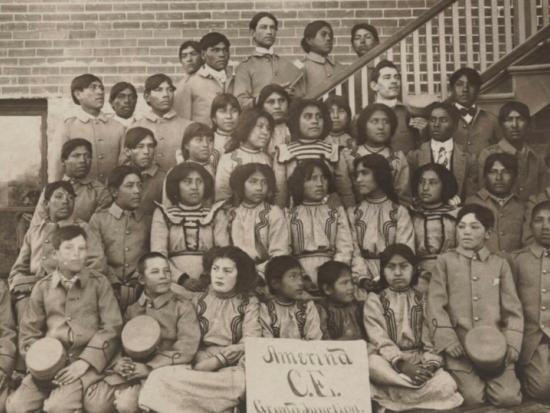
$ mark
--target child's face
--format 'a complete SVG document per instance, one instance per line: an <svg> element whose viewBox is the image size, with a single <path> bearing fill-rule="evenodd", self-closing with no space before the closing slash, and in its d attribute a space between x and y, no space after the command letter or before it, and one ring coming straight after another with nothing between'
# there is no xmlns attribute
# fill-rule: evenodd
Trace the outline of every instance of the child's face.
<svg viewBox="0 0 550 413"><path fill-rule="evenodd" d="M513 172L507 168L499 161L495 161L491 167L486 174L486 186L490 193L498 197L505 197L511 194L513 187L515 183L515 178Z"/></svg>
<svg viewBox="0 0 550 413"><path fill-rule="evenodd" d="M257 120L256 124L248 136L247 143L249 147L256 150L263 149L266 147L270 140L272 131L269 122L265 117L261 117Z"/></svg>
<svg viewBox="0 0 550 413"><path fill-rule="evenodd" d="M531 227L533 235L536 241L543 246L550 249L550 210L546 209L540 209L532 218Z"/></svg>
<svg viewBox="0 0 550 413"><path fill-rule="evenodd" d="M263 109L272 115L272 116L276 122L280 122L286 120L288 112L288 102L285 97L277 93L271 93L265 101L263 105Z"/></svg>
<svg viewBox="0 0 550 413"><path fill-rule="evenodd" d="M464 215L457 225L457 241L459 246L467 250L474 250L476 251L482 248L490 236L490 231L483 226L483 225L472 212L468 214Z"/></svg>
<svg viewBox="0 0 550 413"><path fill-rule="evenodd" d="M159 257L154 257L146 260L144 273L141 278L146 292L149 297L157 297L170 291L171 287L171 273L169 264L166 259Z"/></svg>
<svg viewBox="0 0 550 413"><path fill-rule="evenodd" d="M304 138L309 139L318 139L321 135L324 125L324 121L322 113L319 107L315 106L306 106L303 110L300 116L299 123L299 127L300 131Z"/></svg>
<svg viewBox="0 0 550 413"><path fill-rule="evenodd" d="M67 192L64 188L60 187L55 190L51 195L50 199L46 202L46 206L50 219L55 222L69 218L73 212L74 206L74 196Z"/></svg>
<svg viewBox="0 0 550 413"><path fill-rule="evenodd" d="M217 129L225 133L230 133L234 131L239 115L239 110L232 105L228 104L225 108L221 108L216 111L215 115L212 119L213 124L215 125Z"/></svg>
<svg viewBox="0 0 550 413"><path fill-rule="evenodd" d="M359 194L363 196L368 195L379 189L375 178L373 172L370 168L367 168L360 163L355 170L355 183Z"/></svg>
<svg viewBox="0 0 550 413"><path fill-rule="evenodd" d="M397 289L404 289L410 286L414 270L414 269L411 263L403 257L399 255L394 255L384 268L384 276L390 288Z"/></svg>
<svg viewBox="0 0 550 413"><path fill-rule="evenodd" d="M155 141L152 136L145 136L133 149L127 148L126 149L133 163L138 169L143 170L150 168L152 166L154 159L156 145Z"/></svg>
<svg viewBox="0 0 550 413"><path fill-rule="evenodd" d="M277 294L287 299L293 300L299 298L302 294L304 290L304 283L303 276L301 268L291 268L284 273L280 281L276 283L275 288Z"/></svg>
<svg viewBox="0 0 550 413"><path fill-rule="evenodd" d="M327 194L328 188L328 182L326 178L320 168L314 167L310 178L304 181L303 195L303 199L308 202L318 202L322 201Z"/></svg>
<svg viewBox="0 0 550 413"><path fill-rule="evenodd" d="M180 201L185 205L193 206L200 204L203 200L204 195L205 191L205 185L202 177L199 173L195 171L191 171L188 175L179 182L179 189Z"/></svg>
<svg viewBox="0 0 550 413"><path fill-rule="evenodd" d="M81 271L85 266L87 255L87 243L85 238L81 234L73 239L62 241L58 249L54 251L54 257L57 261L59 269L62 271L67 271L75 274Z"/></svg>
<svg viewBox="0 0 550 413"><path fill-rule="evenodd" d="M391 130L390 120L387 114L383 111L377 110L369 118L366 123L366 138L367 142L376 145L385 145L389 142Z"/></svg>
<svg viewBox="0 0 550 413"><path fill-rule="evenodd" d="M161 83L158 87L152 90L148 93L144 95L146 101L151 107L155 112L166 113L172 108L175 88L166 81Z"/></svg>
<svg viewBox="0 0 550 413"><path fill-rule="evenodd" d="M180 61L185 73L190 74L195 73L198 69L202 63L201 58L201 54L191 46L189 46L182 50L180 56Z"/></svg>
<svg viewBox="0 0 550 413"><path fill-rule="evenodd" d="M247 201L253 204L258 204L266 199L268 192L269 188L267 178L260 172L256 171L248 177L244 184L244 196Z"/></svg>
<svg viewBox="0 0 550 413"><path fill-rule="evenodd" d="M222 293L228 293L234 290L238 279L238 270L235 262L229 258L223 257L215 259L211 269L211 285L215 292Z"/></svg>
<svg viewBox="0 0 550 413"><path fill-rule="evenodd" d="M347 128L349 121L349 117L347 112L342 108L336 105L332 105L330 109L330 115L332 123L332 133L338 133L343 132Z"/></svg>
<svg viewBox="0 0 550 413"><path fill-rule="evenodd" d="M114 193L114 197L117 203L122 209L127 210L133 210L138 208L141 202L142 188L142 182L141 177L130 172L124 179L122 183Z"/></svg>
<svg viewBox="0 0 550 413"><path fill-rule="evenodd" d="M189 152L189 159L190 159L196 162L208 162L211 156L213 148L213 142L210 136L195 136L185 145L185 149Z"/></svg>
<svg viewBox="0 0 550 413"><path fill-rule="evenodd" d="M327 292L329 297L336 302L343 303L351 303L354 299L354 287L351 273L348 271L344 271L338 278L332 287L327 287Z"/></svg>
<svg viewBox="0 0 550 413"><path fill-rule="evenodd" d="M320 29L313 38L307 38L306 40L310 47L312 51L323 56L329 55L332 50L333 45L334 37L333 33L330 27L326 26Z"/></svg>
<svg viewBox="0 0 550 413"><path fill-rule="evenodd" d="M442 199L442 194L443 184L440 179L438 175L433 171L427 169L422 175L418 183L417 193L419 198L423 205L430 206L440 204Z"/></svg>

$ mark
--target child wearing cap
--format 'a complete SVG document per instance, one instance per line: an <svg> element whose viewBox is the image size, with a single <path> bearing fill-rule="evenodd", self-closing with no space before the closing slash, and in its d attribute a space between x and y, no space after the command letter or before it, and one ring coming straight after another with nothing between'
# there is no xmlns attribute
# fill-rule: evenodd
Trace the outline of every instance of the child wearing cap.
<svg viewBox="0 0 550 413"><path fill-rule="evenodd" d="M332 260L324 263L318 268L317 282L324 299L316 303L319 312L324 340L351 340L366 339L363 323L363 305L355 299L355 287L350 266L344 263Z"/></svg>
<svg viewBox="0 0 550 413"><path fill-rule="evenodd" d="M477 204L471 204L463 207L457 214L457 248L443 253L438 257L428 290L428 321L431 327L436 351L444 355L446 367L456 381L466 404L475 404L487 402L497 406L513 406L521 403L522 398L519 381L516 376L515 367L520 352L523 335L524 320L521 303L518 297L511 270L507 261L487 249L486 244L494 224L494 214L487 208ZM467 353L468 349L464 347L466 334L477 326L487 326L497 328L506 337L507 349L504 358L504 370L484 372Z"/></svg>
<svg viewBox="0 0 550 413"><path fill-rule="evenodd" d="M550 201L544 201L534 206L530 224L534 240L530 245L512 254L512 260L514 273L519 296L523 306L525 321L525 329L519 362L524 390L531 397L539 400L548 401L550 397L550 317L549 313L550 305Z"/></svg>
<svg viewBox="0 0 550 413"><path fill-rule="evenodd" d="M260 304L260 321L263 337L278 338L290 338L306 340L320 340L322 336L319 315L314 303L303 298L304 289L303 270L298 260L291 256L286 255L272 258L266 266L265 279L270 292L272 296Z"/></svg>
<svg viewBox="0 0 550 413"><path fill-rule="evenodd" d="M191 302L171 292L171 275L169 262L163 255L157 252L143 254L138 263L139 281L145 289L137 302L128 307L125 316L126 322L138 316L146 315L157 321L160 326L160 342L148 357L141 360L133 359L129 356L119 357L109 370L109 375L101 381L91 386L87 394L85 408L88 413L101 413L116 410L120 412L138 412L138 398L142 381L146 379L151 371L167 366L190 363L197 352L200 339L200 330L196 314Z"/></svg>
<svg viewBox="0 0 550 413"><path fill-rule="evenodd" d="M57 261L57 267L54 272L38 281L32 291L22 322L19 327L19 351L24 357L31 345L43 337L50 337L59 340L66 349L69 364L58 372L52 382L38 384L30 374L26 376L18 389L8 398L6 411L15 413L45 410L50 412L63 411L81 411L83 407L83 395L91 384L99 380L103 371L118 350L118 339L123 325L119 307L107 277L93 270L85 268L87 252L87 234L80 226L70 225L56 229L52 241Z"/></svg>
<svg viewBox="0 0 550 413"><path fill-rule="evenodd" d="M429 329L424 315L424 301L422 293L414 289L418 279L417 262L413 251L405 244L394 244L387 247L380 256L381 265L380 278L383 289L380 294L369 293L364 308L364 324L371 353L369 358L372 398L383 407L395 411L402 411L414 409L426 409L449 410L461 404L463 399L457 392L457 387L451 376L441 368L443 359L435 351L429 336Z"/></svg>

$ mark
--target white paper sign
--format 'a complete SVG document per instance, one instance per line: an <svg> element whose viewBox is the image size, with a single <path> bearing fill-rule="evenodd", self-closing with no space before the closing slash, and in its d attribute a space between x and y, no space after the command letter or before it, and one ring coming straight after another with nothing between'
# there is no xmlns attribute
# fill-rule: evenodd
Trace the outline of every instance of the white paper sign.
<svg viewBox="0 0 550 413"><path fill-rule="evenodd" d="M368 362L366 343L362 341L306 341L286 339L248 338L246 342L246 396L248 413L370 413L371 409Z"/></svg>

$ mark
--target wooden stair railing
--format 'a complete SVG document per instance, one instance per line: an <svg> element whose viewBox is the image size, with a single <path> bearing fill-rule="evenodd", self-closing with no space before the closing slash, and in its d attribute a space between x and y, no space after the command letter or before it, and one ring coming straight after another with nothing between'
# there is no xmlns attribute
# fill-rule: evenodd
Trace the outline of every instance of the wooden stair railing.
<svg viewBox="0 0 550 413"><path fill-rule="evenodd" d="M439 96L442 100L447 97L448 75L458 68L464 66L472 67L483 73L491 66L524 42L528 37L550 24L550 0L439 0L429 9L409 24L396 32L366 54L332 77L319 85L308 97L313 98L325 98L331 93L341 94L346 90L353 114L368 104L369 67L375 64L383 57L393 61L400 68L403 100L410 95L428 94Z"/></svg>

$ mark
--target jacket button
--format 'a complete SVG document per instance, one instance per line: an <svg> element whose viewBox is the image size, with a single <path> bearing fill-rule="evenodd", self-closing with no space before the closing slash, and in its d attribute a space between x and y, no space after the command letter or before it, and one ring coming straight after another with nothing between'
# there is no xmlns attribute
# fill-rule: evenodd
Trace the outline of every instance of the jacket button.
<svg viewBox="0 0 550 413"><path fill-rule="evenodd" d="M473 299L474 301L478 301L479 299L479 297L478 296L474 296Z"/></svg>
<svg viewBox="0 0 550 413"><path fill-rule="evenodd" d="M478 279L477 275L476 277L475 275L472 279L474 280L472 281L477 281Z"/></svg>
<svg viewBox="0 0 550 413"><path fill-rule="evenodd" d="M474 321L478 321L481 319L478 317L474 317Z"/></svg>

